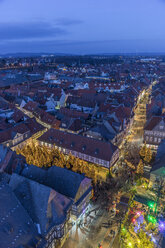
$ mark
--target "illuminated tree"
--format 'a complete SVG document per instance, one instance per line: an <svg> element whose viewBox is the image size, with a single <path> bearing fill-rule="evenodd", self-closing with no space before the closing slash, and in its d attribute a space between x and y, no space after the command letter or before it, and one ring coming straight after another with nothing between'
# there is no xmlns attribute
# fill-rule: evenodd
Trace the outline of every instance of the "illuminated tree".
<svg viewBox="0 0 165 248"><path fill-rule="evenodd" d="M138 165L137 168L136 173L142 175L144 174L144 169L143 171L144 167L143 162L144 161L140 160Z"/></svg>
<svg viewBox="0 0 165 248"><path fill-rule="evenodd" d="M149 163L151 161L152 157L152 153L150 148L147 148L146 151L144 159L145 162Z"/></svg>
<svg viewBox="0 0 165 248"><path fill-rule="evenodd" d="M21 154L21 149L17 148L16 151L16 153L17 155Z"/></svg>
<svg viewBox="0 0 165 248"><path fill-rule="evenodd" d="M71 165L68 160L66 163L66 168L69 169L71 168Z"/></svg>
<svg viewBox="0 0 165 248"><path fill-rule="evenodd" d="M139 153L142 158L144 158L146 154L146 149L147 149L146 145L147 144L143 145Z"/></svg>
<svg viewBox="0 0 165 248"><path fill-rule="evenodd" d="M75 158L75 159L72 169L73 171L77 172L79 168L81 162L79 158Z"/></svg>
<svg viewBox="0 0 165 248"><path fill-rule="evenodd" d="M125 159L125 162L127 165L128 166L132 169L135 170L135 166L130 162Z"/></svg>
<svg viewBox="0 0 165 248"><path fill-rule="evenodd" d="M139 148L135 145L132 144L128 146L125 148L124 158L128 161L134 165L137 165L139 161L140 158L139 153Z"/></svg>
<svg viewBox="0 0 165 248"><path fill-rule="evenodd" d="M41 154L39 159L38 160L38 165L39 167L43 167L45 165L46 161L45 156L44 158L44 154Z"/></svg>
<svg viewBox="0 0 165 248"><path fill-rule="evenodd" d="M60 151L54 147L53 148L51 151L51 155L52 153L53 158L59 158L60 154Z"/></svg>
<svg viewBox="0 0 165 248"><path fill-rule="evenodd" d="M96 183L97 179L96 181L96 176L95 169L93 167L90 171L90 176L93 180L94 183Z"/></svg>
<svg viewBox="0 0 165 248"><path fill-rule="evenodd" d="M71 154L70 153L67 159L66 166L68 169L73 169L71 168L76 167L76 157L75 157Z"/></svg>
<svg viewBox="0 0 165 248"><path fill-rule="evenodd" d="M85 173L85 164L83 163L81 163L81 165L79 169L80 173Z"/></svg>
<svg viewBox="0 0 165 248"><path fill-rule="evenodd" d="M30 142L21 149L17 149L17 153L22 155L26 158L26 162L29 164L33 164L39 167L49 167L53 165L60 167L69 169L75 172L83 173L88 177L92 178L94 182L95 180L96 182L96 175L95 173L97 168L95 164L89 163L76 157L71 154L67 155L65 155L58 150L60 149L56 149L55 146L51 149L49 149L45 146L41 147L36 143L32 142Z"/></svg>

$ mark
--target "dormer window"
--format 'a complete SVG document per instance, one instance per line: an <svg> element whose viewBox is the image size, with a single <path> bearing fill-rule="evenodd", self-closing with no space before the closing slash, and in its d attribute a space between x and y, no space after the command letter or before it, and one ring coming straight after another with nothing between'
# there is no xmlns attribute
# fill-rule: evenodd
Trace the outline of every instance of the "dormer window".
<svg viewBox="0 0 165 248"><path fill-rule="evenodd" d="M95 154L97 155L99 153L99 149L97 148L96 147Z"/></svg>
<svg viewBox="0 0 165 248"><path fill-rule="evenodd" d="M71 147L74 147L75 143L76 142L72 142L71 145Z"/></svg>
<svg viewBox="0 0 165 248"><path fill-rule="evenodd" d="M85 151L86 147L86 145L83 145L82 150Z"/></svg>

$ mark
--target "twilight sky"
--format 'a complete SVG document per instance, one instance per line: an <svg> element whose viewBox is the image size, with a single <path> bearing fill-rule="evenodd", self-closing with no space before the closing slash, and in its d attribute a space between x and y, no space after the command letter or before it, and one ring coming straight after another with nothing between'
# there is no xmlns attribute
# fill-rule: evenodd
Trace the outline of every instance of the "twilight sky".
<svg viewBox="0 0 165 248"><path fill-rule="evenodd" d="M0 54L14 52L46 52L83 54L92 53L145 52L165 52L165 0L0 0Z"/></svg>

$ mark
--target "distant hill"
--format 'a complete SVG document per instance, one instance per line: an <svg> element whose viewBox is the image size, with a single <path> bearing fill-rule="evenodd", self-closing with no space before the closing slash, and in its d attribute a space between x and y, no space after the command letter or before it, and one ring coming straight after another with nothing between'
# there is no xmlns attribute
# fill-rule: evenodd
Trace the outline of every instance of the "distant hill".
<svg viewBox="0 0 165 248"><path fill-rule="evenodd" d="M47 56L72 56L72 54L58 53L10 53L6 54L0 54L0 56L1 58L14 57L14 58L19 57L32 57Z"/></svg>
<svg viewBox="0 0 165 248"><path fill-rule="evenodd" d="M23 52L21 53L14 53L0 54L0 58L7 58L11 57L16 58L21 57L19 58L28 57L38 57L42 56L44 57L48 56L65 57L75 57L79 56L81 57L88 56L88 57L99 56L97 57L102 56L108 57L115 56L164 56L165 54L165 53L154 53L150 52L150 53L145 52L141 53L95 53L89 54L91 53L85 54L81 54L57 53L41 53L43 52L37 53L29 53Z"/></svg>

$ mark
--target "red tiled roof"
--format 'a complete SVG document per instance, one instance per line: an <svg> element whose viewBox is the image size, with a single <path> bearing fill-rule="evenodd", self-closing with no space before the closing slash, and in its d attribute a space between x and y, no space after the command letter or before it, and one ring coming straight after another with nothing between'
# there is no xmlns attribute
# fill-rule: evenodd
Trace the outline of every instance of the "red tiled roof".
<svg viewBox="0 0 165 248"><path fill-rule="evenodd" d="M160 123L160 122L163 118L160 116L153 116L147 123L144 129L145 130L153 130L154 127Z"/></svg>
<svg viewBox="0 0 165 248"><path fill-rule="evenodd" d="M115 112L117 117L121 120L123 120L125 118L129 118L131 114L131 109L127 107L120 106L116 108L115 107L114 112Z"/></svg>
<svg viewBox="0 0 165 248"><path fill-rule="evenodd" d="M30 101L24 106L24 110L25 109L29 111L32 112L38 107L38 103L37 102Z"/></svg>
<svg viewBox="0 0 165 248"><path fill-rule="evenodd" d="M25 121L26 125L30 131L31 133L32 134L33 134L45 129L45 127L44 127L35 120L35 118L29 118L26 122Z"/></svg>
<svg viewBox="0 0 165 248"><path fill-rule="evenodd" d="M3 162L1 163L0 164L0 172L5 171L5 170L9 163L12 157L13 153L12 149L11 151L10 149L7 153L5 158Z"/></svg>
<svg viewBox="0 0 165 248"><path fill-rule="evenodd" d="M45 113L41 118L42 121L52 126L53 127L58 128L59 127L61 122L58 120L53 116L46 112Z"/></svg>
<svg viewBox="0 0 165 248"><path fill-rule="evenodd" d="M88 99L84 99L80 97L70 96L68 96L67 100L67 104L77 104L79 106L83 107L87 107L94 108L96 104L94 101Z"/></svg>
<svg viewBox="0 0 165 248"><path fill-rule="evenodd" d="M0 132L0 144L5 142L11 139L11 132L8 131L10 130L7 130Z"/></svg>
<svg viewBox="0 0 165 248"><path fill-rule="evenodd" d="M36 116L43 122L49 125L50 125L55 128L59 128L61 122L54 117L54 116L39 108L36 108L35 113L34 112L35 116Z"/></svg>
<svg viewBox="0 0 165 248"><path fill-rule="evenodd" d="M110 161L114 152L118 148L109 142L105 142L90 138L87 137L74 134L65 132L55 129L50 129L40 137L39 136L38 140L44 142L51 144L55 144L60 147L71 150L75 151L101 159L108 161Z"/></svg>
<svg viewBox="0 0 165 248"><path fill-rule="evenodd" d="M11 128L0 132L0 144L13 139L13 133L18 133L23 134L29 132L29 130L27 126L23 123L20 124L15 126Z"/></svg>
<svg viewBox="0 0 165 248"><path fill-rule="evenodd" d="M69 130L77 132L78 131L82 129L82 121L79 119L75 119L71 125L70 124Z"/></svg>
<svg viewBox="0 0 165 248"><path fill-rule="evenodd" d="M17 125L11 129L11 131L16 132L22 134L23 134L29 131L28 127L23 123L22 123L18 125Z"/></svg>
<svg viewBox="0 0 165 248"><path fill-rule="evenodd" d="M17 109L15 109L14 112L13 117L12 117L15 122L17 122L21 120L24 116L26 116L21 110Z"/></svg>
<svg viewBox="0 0 165 248"><path fill-rule="evenodd" d="M102 103L101 105L100 103L99 110L101 112L105 112L109 111L109 112L115 108L111 106L113 105L109 104L106 104Z"/></svg>
<svg viewBox="0 0 165 248"><path fill-rule="evenodd" d="M60 113L71 118L81 118L81 117L85 119L87 119L89 115L89 114L74 110L73 110L66 108L61 108L59 111Z"/></svg>

